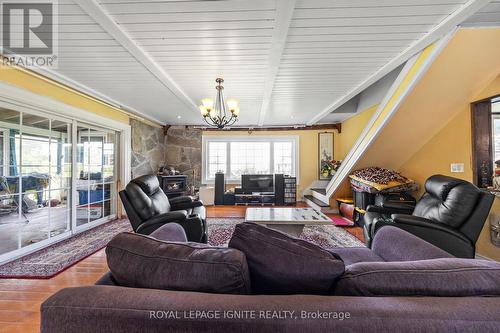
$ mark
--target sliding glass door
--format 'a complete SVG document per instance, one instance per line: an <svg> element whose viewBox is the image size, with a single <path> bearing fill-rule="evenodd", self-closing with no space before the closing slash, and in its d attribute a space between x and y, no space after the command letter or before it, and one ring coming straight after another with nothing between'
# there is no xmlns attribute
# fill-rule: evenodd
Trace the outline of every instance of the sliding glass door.
<svg viewBox="0 0 500 333"><path fill-rule="evenodd" d="M2 166L0 170L0 254L6 253L28 247L33 244L49 240L54 237L69 232L71 223L70 207L71 183L71 122L46 118L40 116L9 110L2 109L0 118L1 148Z"/></svg>
<svg viewBox="0 0 500 333"><path fill-rule="evenodd" d="M77 173L76 188L77 192L76 223L77 228L97 220L112 217L116 214L116 160L115 155L117 143L117 135L112 131L80 124L77 128Z"/></svg>
<svg viewBox="0 0 500 333"><path fill-rule="evenodd" d="M23 254L52 243L81 230L90 228L116 216L116 199L118 135L115 131L78 122L70 119L45 117L41 115L0 108L0 261Z"/></svg>

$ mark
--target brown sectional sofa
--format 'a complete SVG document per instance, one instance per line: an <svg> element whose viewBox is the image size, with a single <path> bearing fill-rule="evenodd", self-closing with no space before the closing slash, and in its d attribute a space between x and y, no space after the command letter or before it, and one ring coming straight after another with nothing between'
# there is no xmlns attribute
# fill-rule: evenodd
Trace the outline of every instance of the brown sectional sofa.
<svg viewBox="0 0 500 333"><path fill-rule="evenodd" d="M119 286L110 272L93 286L63 289L42 303L41 332L69 333L104 332L315 332L327 331L348 332L496 332L500 326L500 263L489 261L451 258L448 254L434 246L398 228L385 227L377 233L371 250L364 248L345 248L334 251L345 263L345 271L335 283L336 287L329 295L317 295L297 294L292 295L224 294L124 287ZM172 225L152 236L179 243L185 241L181 232ZM254 269L249 262L250 272ZM354 296L370 294L374 296Z"/></svg>

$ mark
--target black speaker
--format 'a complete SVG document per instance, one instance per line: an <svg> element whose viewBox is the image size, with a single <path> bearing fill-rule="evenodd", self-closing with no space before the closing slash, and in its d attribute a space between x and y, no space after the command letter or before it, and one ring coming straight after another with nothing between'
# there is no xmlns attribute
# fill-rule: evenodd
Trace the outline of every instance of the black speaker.
<svg viewBox="0 0 500 333"><path fill-rule="evenodd" d="M215 185L214 204L217 205L224 205L225 182L225 181L223 173L216 173L215 176Z"/></svg>
<svg viewBox="0 0 500 333"><path fill-rule="evenodd" d="M284 194L284 175L282 174L275 174L274 186L275 194L275 204L278 205L285 205Z"/></svg>

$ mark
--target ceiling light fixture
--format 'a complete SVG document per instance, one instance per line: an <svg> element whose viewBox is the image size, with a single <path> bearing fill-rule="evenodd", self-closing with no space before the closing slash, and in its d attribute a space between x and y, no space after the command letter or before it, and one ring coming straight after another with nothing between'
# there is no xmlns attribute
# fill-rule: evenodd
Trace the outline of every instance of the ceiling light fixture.
<svg viewBox="0 0 500 333"><path fill-rule="evenodd" d="M209 126L218 128L222 130L225 126L229 126L235 123L239 114L238 100L230 99L224 102L223 91L224 87L221 84L225 81L221 78L217 78L216 81L217 85L216 87L217 93L215 101L210 98L203 98L201 101L202 105L199 106L199 108L204 120Z"/></svg>

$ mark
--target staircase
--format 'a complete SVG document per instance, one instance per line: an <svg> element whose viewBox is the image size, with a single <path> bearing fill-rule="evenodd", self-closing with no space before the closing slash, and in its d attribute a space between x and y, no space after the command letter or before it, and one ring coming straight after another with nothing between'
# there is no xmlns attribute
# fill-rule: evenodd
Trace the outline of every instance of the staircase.
<svg viewBox="0 0 500 333"><path fill-rule="evenodd" d="M329 199L326 195L326 188L310 188L311 195L304 195L304 199L307 205L325 213L338 213L337 209L332 209L329 204Z"/></svg>
<svg viewBox="0 0 500 333"><path fill-rule="evenodd" d="M407 146L400 144L401 140L395 140L401 132L400 122L395 121L389 128L393 131L385 131L384 135L380 134L387 126L405 98L410 92L442 49L447 43L452 34L448 34L445 38L427 47L406 62L402 69L382 100L374 114L343 161L340 167L328 184L319 186L313 185L310 189L310 195L304 195L305 202L312 207L327 213L338 213L338 209L330 207L330 200L347 180L350 173L356 168L382 164L390 167L375 148L369 151L376 139L379 147L387 147L391 144L407 148ZM367 151L372 154L367 156ZM388 142L383 142L384 138Z"/></svg>

